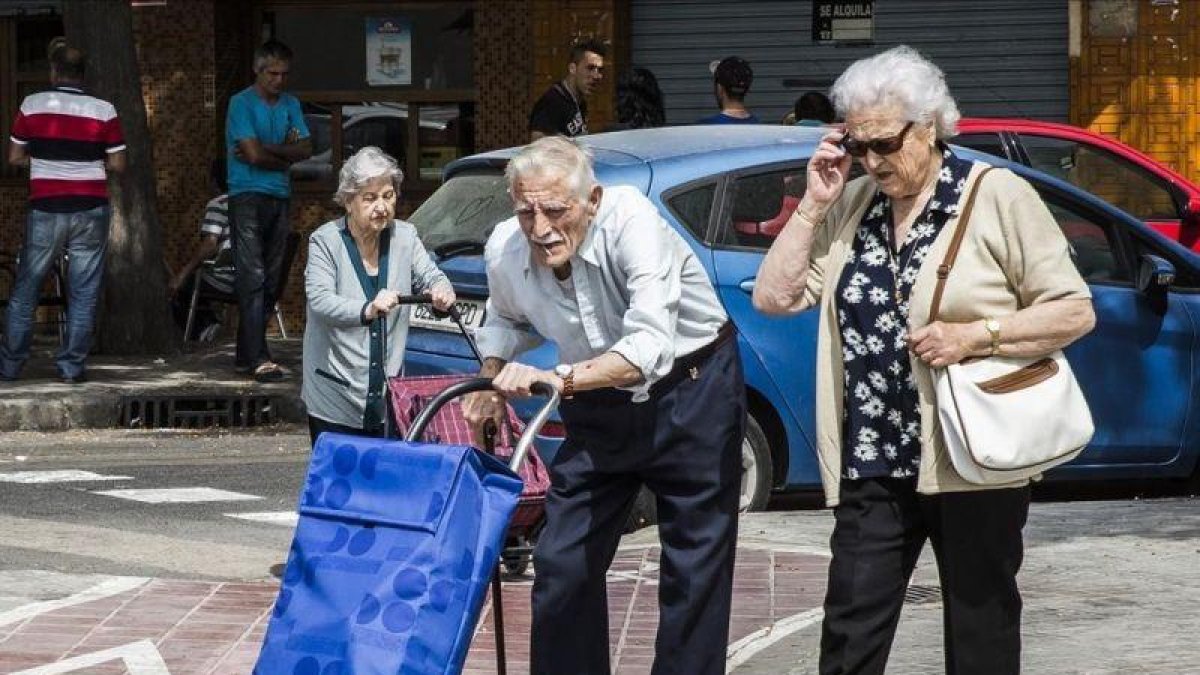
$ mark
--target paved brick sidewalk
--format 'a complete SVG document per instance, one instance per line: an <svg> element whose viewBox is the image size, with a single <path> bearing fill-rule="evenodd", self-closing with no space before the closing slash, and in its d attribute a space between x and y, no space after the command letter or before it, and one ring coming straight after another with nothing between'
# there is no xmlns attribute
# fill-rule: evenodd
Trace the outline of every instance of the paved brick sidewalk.
<svg viewBox="0 0 1200 675"><path fill-rule="evenodd" d="M95 675L127 673L118 651L146 668L128 671L172 675L249 673L255 661L278 585L274 582L214 583L157 579L116 595L46 611L0 627L0 672L12 673L74 658L80 667L52 672L85 672ZM740 547L738 554L730 642L752 642L756 635L776 623L818 607L823 596L827 558L819 555ZM620 550L609 575L611 632L614 673L649 673L657 618L657 546L644 546ZM531 580L505 582L503 599L509 673L528 673L529 595ZM466 674L495 673L495 646L490 613L485 615L467 661ZM102 665L87 655L106 650L116 650Z"/></svg>

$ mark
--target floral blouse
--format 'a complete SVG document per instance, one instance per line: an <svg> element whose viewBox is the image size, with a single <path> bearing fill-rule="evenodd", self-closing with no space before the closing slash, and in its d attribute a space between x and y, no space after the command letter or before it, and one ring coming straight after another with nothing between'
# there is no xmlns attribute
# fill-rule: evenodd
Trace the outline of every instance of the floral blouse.
<svg viewBox="0 0 1200 675"><path fill-rule="evenodd" d="M843 345L845 392L843 428L843 477L849 479L888 477L904 478L917 476L920 457L921 420L916 386L910 364L906 341L909 310L908 297L923 262L946 221L958 211L958 204L973 162L959 159L943 144L943 166L934 193L919 217L915 220L898 252L892 254L891 201L878 190L860 222L844 271L836 287L837 319Z"/></svg>

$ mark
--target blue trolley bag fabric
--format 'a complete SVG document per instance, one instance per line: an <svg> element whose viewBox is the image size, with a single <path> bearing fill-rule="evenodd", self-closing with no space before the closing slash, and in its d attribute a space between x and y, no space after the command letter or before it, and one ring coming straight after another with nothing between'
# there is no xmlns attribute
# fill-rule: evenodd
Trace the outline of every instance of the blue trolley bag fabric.
<svg viewBox="0 0 1200 675"><path fill-rule="evenodd" d="M403 675L460 673L509 521L522 489L521 480L497 459L466 446L444 446L325 433L320 436L314 450L299 507L300 515L279 593L254 673L261 675Z"/></svg>

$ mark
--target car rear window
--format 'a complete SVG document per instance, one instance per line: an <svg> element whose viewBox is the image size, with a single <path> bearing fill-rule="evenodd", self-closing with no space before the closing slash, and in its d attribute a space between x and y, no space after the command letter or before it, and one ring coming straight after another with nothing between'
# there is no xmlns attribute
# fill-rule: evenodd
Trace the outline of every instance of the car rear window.
<svg viewBox="0 0 1200 675"><path fill-rule="evenodd" d="M501 173L474 173L456 175L444 184L408 218L416 227L426 249L432 251L445 244L474 242L482 245L489 237L496 225L512 216L512 205L507 192L507 182Z"/></svg>

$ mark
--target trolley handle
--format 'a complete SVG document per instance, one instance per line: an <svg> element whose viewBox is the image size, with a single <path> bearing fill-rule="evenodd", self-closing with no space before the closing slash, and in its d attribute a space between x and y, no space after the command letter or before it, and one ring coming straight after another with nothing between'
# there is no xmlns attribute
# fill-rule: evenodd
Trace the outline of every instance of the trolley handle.
<svg viewBox="0 0 1200 675"><path fill-rule="evenodd" d="M492 380L488 378L474 378L451 385L437 394L416 417L404 439L410 443L419 439L432 419L442 407L451 400L470 393L492 390ZM549 399L532 418L518 441L509 463L509 468L515 472L521 466L533 443L535 437L559 403L560 397L558 391L548 384L539 382L532 386L533 393Z"/></svg>

